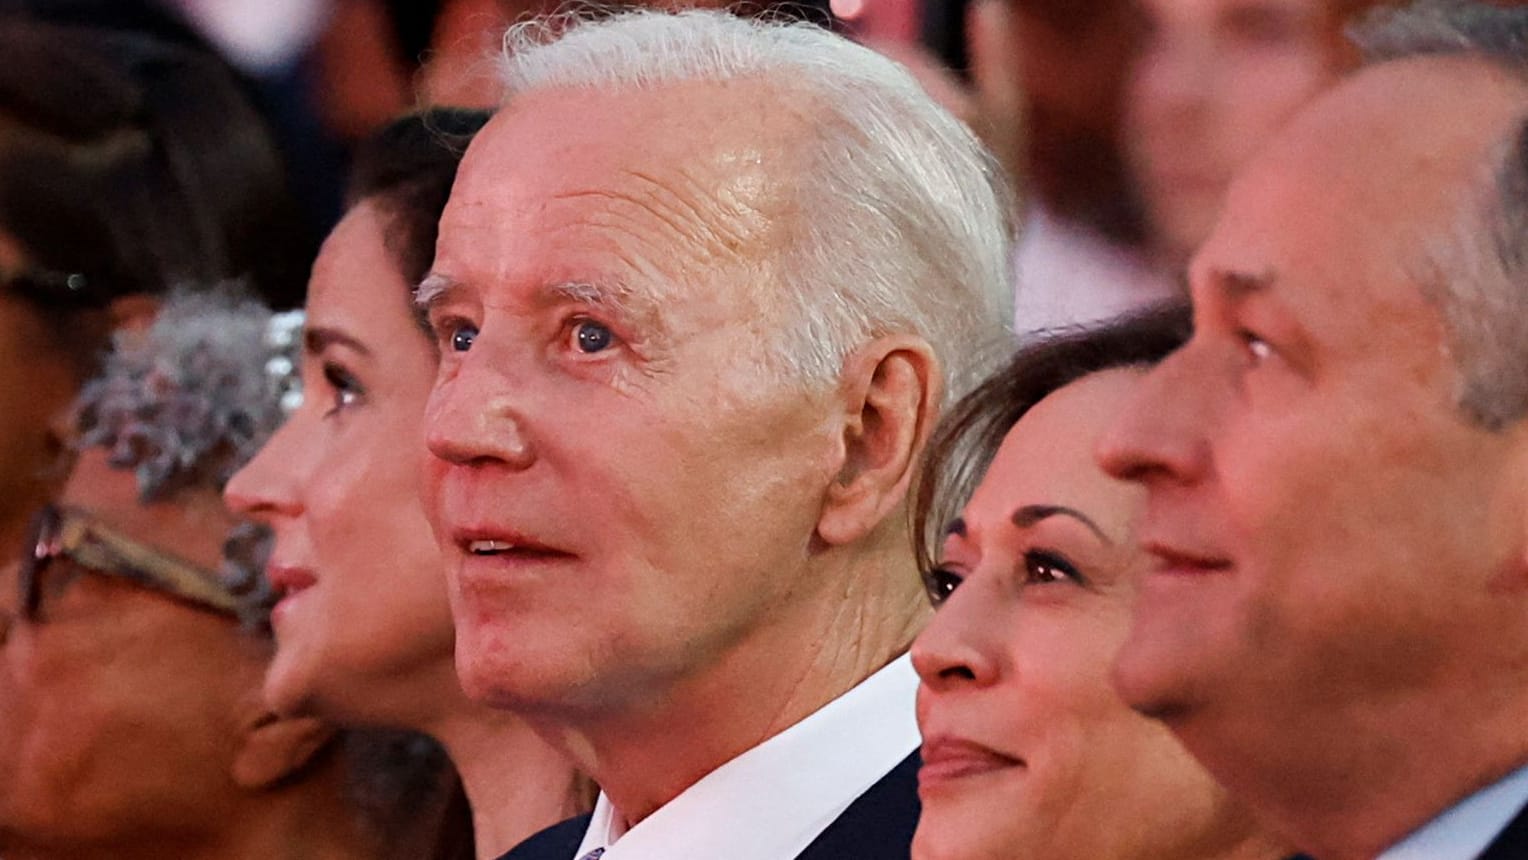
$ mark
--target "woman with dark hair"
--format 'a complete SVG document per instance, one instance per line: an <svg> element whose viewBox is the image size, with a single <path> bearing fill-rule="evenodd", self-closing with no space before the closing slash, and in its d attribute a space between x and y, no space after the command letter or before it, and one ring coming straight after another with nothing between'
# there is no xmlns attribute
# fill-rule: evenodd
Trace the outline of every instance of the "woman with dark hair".
<svg viewBox="0 0 1528 860"><path fill-rule="evenodd" d="M280 597L272 618L278 646L265 686L267 701L279 714L314 714L344 725L386 726L420 731L440 741L456 764L470 805L477 857L496 857L529 835L581 811L592 799L586 783L516 716L470 702L457 684L453 658L454 632L440 554L418 495L424 450L420 428L439 357L412 300L412 287L422 279L433 257L437 223L466 144L488 119L484 112L438 110L396 122L363 148L357 162L350 209L325 243L312 272L303 345L304 404L227 487L230 506L272 527L277 539L268 571Z"/></svg>
<svg viewBox="0 0 1528 860"><path fill-rule="evenodd" d="M226 480L281 421L282 368L291 366L270 327L270 313L258 303L219 293L172 297L151 329L123 333L102 372L81 394L72 444L78 452L58 499L36 516L23 554L9 556L0 572L0 856L37 860L111 858L375 860L419 856L442 807L445 759L431 743L393 733L339 732L317 719L276 717L263 705L260 690L270 651L261 533L231 516L219 497Z"/></svg>
<svg viewBox="0 0 1528 860"><path fill-rule="evenodd" d="M1129 628L1132 597L1147 557L1133 542L1130 525L1144 505L1142 490L1106 476L1092 460L1093 441L1130 395L1141 374L1187 339L1187 308L1169 307L1022 348L1006 367L957 404L935 432L915 503L916 531L931 599L939 611L911 649L921 680L918 714L924 739L920 794L924 805L912 852L920 860L981 860L1021 856L1038 860L1262 860L1283 855L1161 725L1131 711L1109 686L1109 667Z"/></svg>
<svg viewBox="0 0 1528 860"><path fill-rule="evenodd" d="M158 297L177 284L213 284L237 277L276 304L298 302L311 250L285 190L285 176L268 134L227 70L214 58L138 35L46 25L14 18L0 20L0 206L0 545L14 545L29 512L48 497L68 464L60 462L63 416L118 325L147 316Z"/></svg>

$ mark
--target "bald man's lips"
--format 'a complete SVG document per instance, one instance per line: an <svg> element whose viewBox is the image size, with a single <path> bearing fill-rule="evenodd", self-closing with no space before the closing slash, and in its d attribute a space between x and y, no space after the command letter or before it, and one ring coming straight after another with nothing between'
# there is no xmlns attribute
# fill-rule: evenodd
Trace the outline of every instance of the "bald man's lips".
<svg viewBox="0 0 1528 860"><path fill-rule="evenodd" d="M1175 548L1156 541L1145 541L1142 545L1146 552L1154 558L1156 563L1151 570L1151 574L1162 574L1174 576L1201 576L1226 572L1232 567L1231 561L1223 557Z"/></svg>

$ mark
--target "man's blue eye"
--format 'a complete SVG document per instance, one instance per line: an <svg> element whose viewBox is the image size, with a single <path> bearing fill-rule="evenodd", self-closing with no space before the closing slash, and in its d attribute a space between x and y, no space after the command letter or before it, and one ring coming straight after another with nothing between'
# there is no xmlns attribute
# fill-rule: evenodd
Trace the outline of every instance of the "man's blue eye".
<svg viewBox="0 0 1528 860"><path fill-rule="evenodd" d="M463 325L454 330L449 337L452 350L458 352L466 352L470 349L478 333L475 327Z"/></svg>
<svg viewBox="0 0 1528 860"><path fill-rule="evenodd" d="M606 327L600 323L589 320L579 322L574 331L578 349L585 353L596 353L602 351L610 346L614 339L613 333Z"/></svg>

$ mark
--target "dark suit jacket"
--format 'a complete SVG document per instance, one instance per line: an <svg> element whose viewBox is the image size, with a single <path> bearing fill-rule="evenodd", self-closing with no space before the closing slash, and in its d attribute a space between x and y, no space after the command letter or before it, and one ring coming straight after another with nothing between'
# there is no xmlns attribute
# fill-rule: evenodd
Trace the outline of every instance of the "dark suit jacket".
<svg viewBox="0 0 1528 860"><path fill-rule="evenodd" d="M917 773L922 761L916 750L858 798L799 855L795 860L897 860L910 857L910 846L921 808L917 793ZM585 815L555 825L533 836L502 856L499 860L576 860L575 855L589 822L589 816Z"/></svg>
<svg viewBox="0 0 1528 860"><path fill-rule="evenodd" d="M1524 807L1507 826L1479 856L1478 860L1522 860L1528 857L1528 807Z"/></svg>

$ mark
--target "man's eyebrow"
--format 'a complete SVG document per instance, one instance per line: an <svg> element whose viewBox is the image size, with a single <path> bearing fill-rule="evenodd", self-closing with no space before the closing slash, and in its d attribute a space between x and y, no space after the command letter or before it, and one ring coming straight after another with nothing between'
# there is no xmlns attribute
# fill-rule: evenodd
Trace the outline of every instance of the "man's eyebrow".
<svg viewBox="0 0 1528 860"><path fill-rule="evenodd" d="M538 300L550 305L565 303L586 305L607 310L618 319L635 325L643 334L644 339L663 336L668 332L662 301L651 293L616 280L607 282L571 281L549 285L542 290Z"/></svg>
<svg viewBox="0 0 1528 860"><path fill-rule="evenodd" d="M607 285L584 282L566 282L551 285L544 290L544 297L552 303L567 302L592 305L611 309L618 313L626 314L638 310L638 306L645 306L643 310L650 310L655 305L635 290L623 285Z"/></svg>
<svg viewBox="0 0 1528 860"><path fill-rule="evenodd" d="M454 279L445 275L432 272L426 276L413 291L414 303L418 309L428 312L433 306L449 300L456 292L460 290L462 285Z"/></svg>
<svg viewBox="0 0 1528 860"><path fill-rule="evenodd" d="M331 328L321 327L306 327L303 333L304 349L307 354L315 355L320 353L331 346L338 345L347 347L364 356L371 356L370 350L362 343L344 332Z"/></svg>
<svg viewBox="0 0 1528 860"><path fill-rule="evenodd" d="M1027 528L1053 516L1065 516L1077 520L1087 527L1103 542L1110 545L1115 544L1095 522L1080 511L1069 507L1054 505L1027 505L1017 509L1011 519L1012 523L1019 528Z"/></svg>

